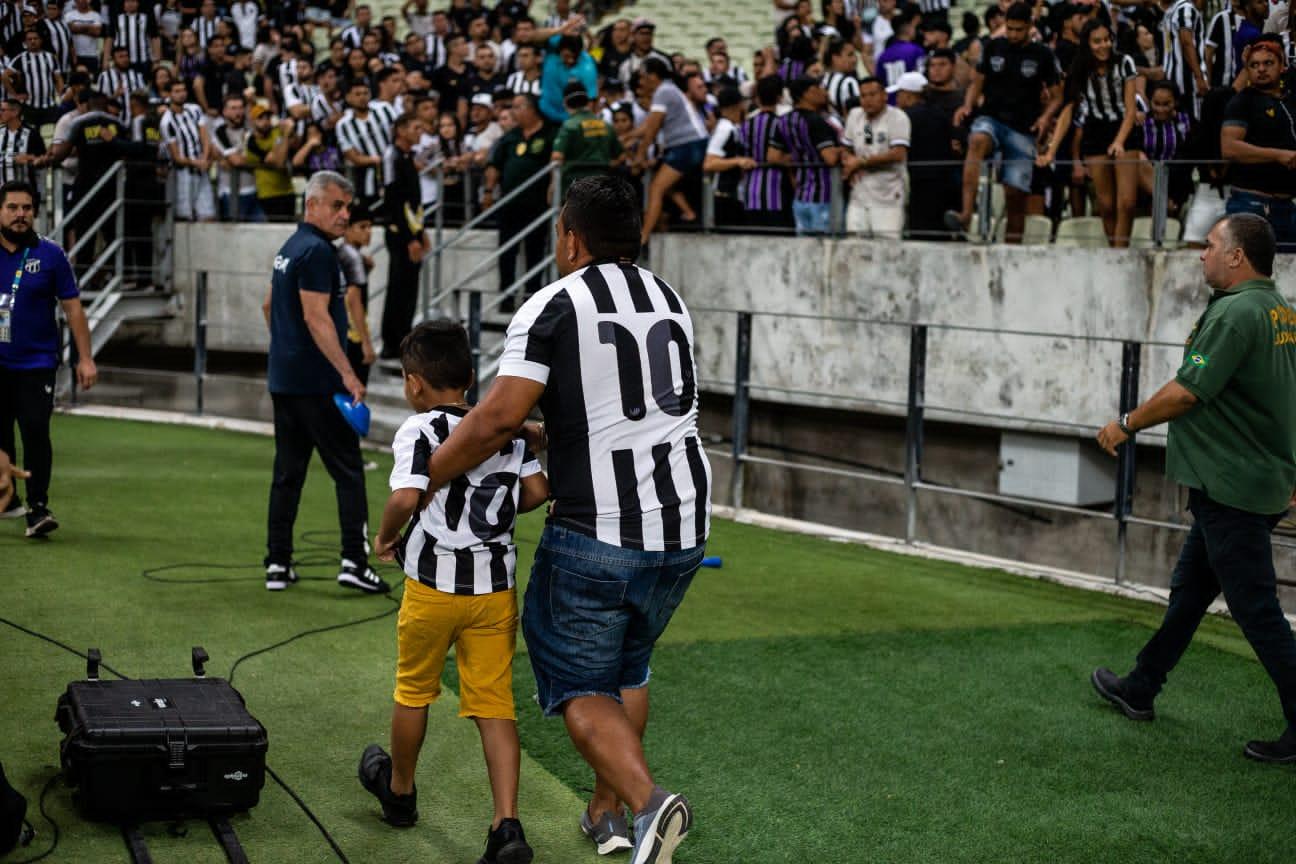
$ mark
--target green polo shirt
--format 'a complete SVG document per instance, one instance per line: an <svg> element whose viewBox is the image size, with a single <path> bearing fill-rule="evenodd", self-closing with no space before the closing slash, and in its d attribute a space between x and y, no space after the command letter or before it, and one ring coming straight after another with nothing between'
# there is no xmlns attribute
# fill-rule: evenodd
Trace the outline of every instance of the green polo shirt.
<svg viewBox="0 0 1296 864"><path fill-rule="evenodd" d="M501 195L506 195L537 173L544 170L551 160L553 143L553 128L547 123L532 135L527 137L518 126L501 137L492 150L490 161L500 172ZM547 195L549 184L544 181L536 181L507 206L538 214L548 206Z"/></svg>
<svg viewBox="0 0 1296 864"><path fill-rule="evenodd" d="M1167 476L1183 485L1203 491L1216 502L1249 512L1268 515L1285 511L1296 483L1296 313L1278 292L1272 279L1257 279L1214 294L1189 337L1176 380L1200 400L1189 412L1169 423Z"/></svg>
<svg viewBox="0 0 1296 864"><path fill-rule="evenodd" d="M573 182L584 177L606 174L612 160L622 152L621 144L610 124L588 111L582 111L570 116L559 129L554 144L554 152L562 154L564 160L561 179L560 200L566 200L568 190Z"/></svg>

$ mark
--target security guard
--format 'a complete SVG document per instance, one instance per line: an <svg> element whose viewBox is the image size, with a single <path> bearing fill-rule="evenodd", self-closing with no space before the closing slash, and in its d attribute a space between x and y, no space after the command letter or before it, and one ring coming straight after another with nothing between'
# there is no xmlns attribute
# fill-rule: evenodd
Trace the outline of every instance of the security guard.
<svg viewBox="0 0 1296 864"><path fill-rule="evenodd" d="M1229 609L1276 686L1288 727L1277 740L1247 742L1244 755L1266 763L1296 763L1296 639L1278 601L1270 536L1296 491L1296 312L1279 293L1271 277L1276 244L1273 228L1261 216L1243 213L1226 216L1211 229L1202 258L1205 280L1215 291L1188 340L1178 375L1145 403L1100 430L1098 443L1111 454L1137 431L1170 420L1166 474L1189 489L1189 509L1195 519L1172 576L1170 600L1161 627L1140 652L1134 670L1123 678L1102 667L1092 674L1093 687L1132 720L1153 720L1153 700L1187 648L1210 603L1222 592Z"/></svg>
<svg viewBox="0 0 1296 864"><path fill-rule="evenodd" d="M563 103L570 115L558 130L553 147L552 161L563 164L558 202L564 202L571 184L583 177L607 174L612 166L620 161L624 150L610 123L590 112L590 99L584 85L578 81L572 81L565 87Z"/></svg>
<svg viewBox="0 0 1296 864"><path fill-rule="evenodd" d="M539 110L537 98L530 93L514 95L513 114L517 125L496 143L485 171L485 188L482 203L488 209L494 202L493 190L498 183L502 195L506 196L546 168L552 157L554 130ZM512 240L548 208L549 183L538 180L529 185L498 212L497 221L500 245ZM527 269L535 268L544 256L551 227L542 223L527 232L521 244L525 251ZM513 284L516 271L516 247L499 258L500 289L504 290ZM536 293L543 284L542 274L537 272L526 283L527 293ZM512 296L500 308L512 311Z"/></svg>

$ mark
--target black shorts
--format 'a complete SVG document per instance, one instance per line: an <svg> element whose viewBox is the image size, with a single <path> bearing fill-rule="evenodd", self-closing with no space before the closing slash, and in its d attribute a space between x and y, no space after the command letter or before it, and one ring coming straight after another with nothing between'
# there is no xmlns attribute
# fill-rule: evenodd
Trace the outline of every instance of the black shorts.
<svg viewBox="0 0 1296 864"><path fill-rule="evenodd" d="M1098 121L1090 120L1084 125L1081 142L1081 155L1085 157L1106 155L1120 128L1120 122ZM1142 131L1135 125L1126 137L1125 146L1126 153L1132 153L1143 150Z"/></svg>

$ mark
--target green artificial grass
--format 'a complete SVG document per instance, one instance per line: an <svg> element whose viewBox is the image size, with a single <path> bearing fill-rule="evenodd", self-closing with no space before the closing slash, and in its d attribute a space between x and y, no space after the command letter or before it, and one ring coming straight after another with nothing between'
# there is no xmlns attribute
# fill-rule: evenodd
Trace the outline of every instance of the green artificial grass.
<svg viewBox="0 0 1296 864"><path fill-rule="evenodd" d="M654 658L653 714L646 744L659 781L690 795L698 821L676 858L681 864L834 861L1291 861L1287 838L1296 801L1296 771L1252 764L1239 754L1246 737L1276 735L1283 723L1271 685L1231 622L1209 619L1159 703L1156 723L1130 724L1093 695L1086 677L1096 664L1124 670L1159 618L1161 607L992 572L717 521L709 552L724 557L724 568L701 571ZM60 416L55 421L56 471L50 504L64 525L47 544L25 541L18 523L0 523L0 615L78 647L101 646L107 662L130 675L185 675L190 645L207 647L213 673L226 675L235 658L306 629L371 617L395 608L391 600L349 594L332 583L336 518L332 487L317 461L297 521L310 580L280 595L263 591L260 569L272 445L258 436ZM352 627L307 637L242 663L234 681L270 734L269 762L328 826L352 861L476 861L491 808L475 728L459 718L451 686L433 710L419 775L421 823L410 831L388 829L354 778L362 745L386 739L394 661L394 616ZM592 780L557 721L541 719L522 643L514 675L524 753L520 809L539 862L599 861L574 827ZM0 625L0 758L13 781L32 799L56 769L58 732L51 719L57 696L85 663L55 647ZM337 859L289 797L270 782L257 808L234 823L253 862L325 862ZM54 861L128 861L116 829L78 818L67 790L56 786L47 801L64 834ZM146 830L157 861L218 862L224 858L203 825L181 839L152 824ZM521 584L542 525L534 513L519 525ZM371 454L380 467L369 475L370 513L378 515L390 459ZM146 568L185 562L251 565L227 571L178 566L143 577Z"/></svg>

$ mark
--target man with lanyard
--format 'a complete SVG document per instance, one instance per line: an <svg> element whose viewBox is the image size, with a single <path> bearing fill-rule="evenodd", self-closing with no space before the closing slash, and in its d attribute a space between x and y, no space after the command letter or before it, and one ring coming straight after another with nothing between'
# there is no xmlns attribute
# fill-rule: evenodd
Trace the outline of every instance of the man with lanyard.
<svg viewBox="0 0 1296 864"><path fill-rule="evenodd" d="M434 491L480 463L512 439L535 406L542 408L548 432L552 505L527 589L522 624L543 713L563 718L570 738L595 775L594 795L580 818L581 829L604 853L632 847L622 803L634 814L635 839L628 864L668 864L693 823L688 800L656 785L641 743L650 713L649 685L651 653L686 593L701 562L709 530L711 472L698 435L693 323L681 297L655 274L634 264L640 248L636 194L625 180L591 176L573 184L556 226L557 266L562 277L529 300L511 321L497 377L482 401L454 429L427 462L428 489ZM374 545L380 556L391 547L384 539Z"/></svg>
<svg viewBox="0 0 1296 864"><path fill-rule="evenodd" d="M971 126L967 158L964 164L961 211L946 211L945 222L948 229L962 235L971 222L983 162L997 151L1003 158L1002 176L1006 203L1006 237L1009 243L1020 242L1025 220L1025 202L1031 191L1037 138L1045 132L1062 104L1061 78L1054 55L1047 47L1030 41L1032 9L1020 1L1007 9L1005 35L988 41L972 84L966 92L963 106L954 115L953 126L961 126L984 95L979 114ZM1048 105L1042 105L1042 96L1047 91Z"/></svg>
<svg viewBox="0 0 1296 864"><path fill-rule="evenodd" d="M1296 96L1284 83L1286 63L1280 40L1268 34L1252 44L1246 54L1245 68L1251 85L1228 101L1221 136L1221 154L1229 163L1229 176L1232 188L1226 207L1228 213L1254 213L1266 219L1275 231L1280 252L1296 249L1296 210L1292 199L1296 192Z"/></svg>
<svg viewBox="0 0 1296 864"><path fill-rule="evenodd" d="M1091 681L1098 692L1132 720L1151 721L1155 716L1153 701L1183 655L1208 608L1222 591L1229 610L1277 688L1287 727L1278 740L1247 742L1244 755L1267 763L1296 763L1296 640L1277 596L1270 535L1289 506L1296 489L1296 312L1279 293L1272 278L1275 243L1273 229L1258 215L1241 212L1218 221L1209 233L1202 259L1205 280L1215 292L1189 337L1177 375L1144 404L1101 429L1097 442L1112 455L1139 430L1170 421L1165 470L1171 479L1189 488L1188 507L1195 518L1172 576L1170 600L1160 628L1139 653L1134 670L1123 679L1103 667L1094 671Z"/></svg>
<svg viewBox="0 0 1296 864"><path fill-rule="evenodd" d="M10 276L0 288L0 448L16 463L15 422L21 433L25 467L31 473L26 482L27 508L15 495L0 514L0 518L26 517L28 538L44 537L59 526L48 506L48 491L52 470L52 446L49 432L61 340L54 306L61 305L77 349L76 382L81 389L90 389L98 378L92 355L89 329L72 268L61 249L32 230L36 197L34 187L23 181L12 181L0 186L0 273Z"/></svg>
<svg viewBox="0 0 1296 864"><path fill-rule="evenodd" d="M337 579L340 585L370 593L385 593L390 589L367 564L367 499L358 436L334 403L334 395L344 391L358 404L366 390L352 369L343 347L347 325L344 290L334 242L346 231L355 187L338 173L322 171L311 176L305 191L305 218L274 259L271 289L262 308L270 331L268 385L274 407L275 461L269 500L266 589L282 591L298 580L293 564L293 526L312 453L316 448L336 487L342 543L341 564Z"/></svg>

